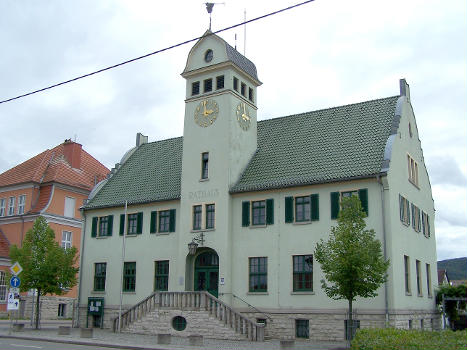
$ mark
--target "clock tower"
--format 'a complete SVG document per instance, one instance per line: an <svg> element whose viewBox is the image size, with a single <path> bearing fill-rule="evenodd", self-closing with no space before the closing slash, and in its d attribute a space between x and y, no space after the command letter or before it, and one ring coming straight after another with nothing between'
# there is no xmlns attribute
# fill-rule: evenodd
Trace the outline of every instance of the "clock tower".
<svg viewBox="0 0 467 350"><path fill-rule="evenodd" d="M261 83L258 78L255 65L221 38L208 30L189 52L186 65L182 75L186 80L186 90L182 166L180 226L183 238L180 245L180 258L186 257L186 245L202 233L204 241L198 248L198 254L207 248L219 256L219 279L224 282L220 284L220 291L227 293L230 287L230 282L227 277L231 266L230 256L231 226L231 201L229 190L238 180L257 149L257 88ZM197 278L194 274L190 282L190 272L186 271L185 290L196 289ZM208 223L208 209L211 216ZM214 217L211 210L215 210ZM188 260L187 269L190 269Z"/></svg>

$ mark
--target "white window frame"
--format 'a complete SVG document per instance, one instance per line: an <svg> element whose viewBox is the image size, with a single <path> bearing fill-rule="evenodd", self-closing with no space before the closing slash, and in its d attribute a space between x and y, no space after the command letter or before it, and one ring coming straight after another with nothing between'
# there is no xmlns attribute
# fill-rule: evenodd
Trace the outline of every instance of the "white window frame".
<svg viewBox="0 0 467 350"><path fill-rule="evenodd" d="M0 302L6 302L7 298L7 289L6 278L6 274L4 271L0 271Z"/></svg>
<svg viewBox="0 0 467 350"><path fill-rule="evenodd" d="M400 219L404 225L409 226L410 224L410 204L408 200L404 197L401 195L399 195L400 213Z"/></svg>
<svg viewBox="0 0 467 350"><path fill-rule="evenodd" d="M22 195L18 196L18 201L17 214L20 215L24 214L25 211L26 195Z"/></svg>
<svg viewBox="0 0 467 350"><path fill-rule="evenodd" d="M429 215L426 213L422 211L422 223L423 233L426 238L428 238L431 236L431 232L429 219Z"/></svg>
<svg viewBox="0 0 467 350"><path fill-rule="evenodd" d="M65 198L64 209L64 216L73 218L75 217L76 199L73 197L66 196Z"/></svg>
<svg viewBox="0 0 467 350"><path fill-rule="evenodd" d="M64 230L62 232L62 239L61 244L62 248L66 249L70 249L72 246L72 231L68 231ZM69 233L69 237L67 237L68 235Z"/></svg>
<svg viewBox="0 0 467 350"><path fill-rule="evenodd" d="M404 278L405 286L404 288L406 295L411 295L411 281L410 262L410 257L406 255L404 255Z"/></svg>
<svg viewBox="0 0 467 350"><path fill-rule="evenodd" d="M0 217L1 217L5 216L6 212L6 198L0 198Z"/></svg>
<svg viewBox="0 0 467 350"><path fill-rule="evenodd" d="M415 205L412 202L411 208L412 206L412 214L411 212L412 218L412 225L413 229L417 232L420 232L421 230L421 217L420 219L421 213L420 208L419 208Z"/></svg>
<svg viewBox="0 0 467 350"><path fill-rule="evenodd" d="M427 291L428 297L432 297L432 293L431 276L431 265L427 263L426 264L426 275L427 287Z"/></svg>
<svg viewBox="0 0 467 350"><path fill-rule="evenodd" d="M419 296L423 296L423 290L422 279L421 262L420 260L416 260L416 269L417 287L417 295Z"/></svg>
<svg viewBox="0 0 467 350"><path fill-rule="evenodd" d="M15 199L17 199L13 196L11 196L10 198L9 196L8 207L8 216L13 216L15 213Z"/></svg>

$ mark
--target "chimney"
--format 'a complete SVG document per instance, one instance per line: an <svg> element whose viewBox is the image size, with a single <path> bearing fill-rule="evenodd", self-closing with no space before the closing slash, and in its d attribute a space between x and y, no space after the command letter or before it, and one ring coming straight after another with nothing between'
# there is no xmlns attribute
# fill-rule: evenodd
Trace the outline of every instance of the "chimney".
<svg viewBox="0 0 467 350"><path fill-rule="evenodd" d="M70 139L66 139L64 143L64 156L66 160L71 166L73 168L80 169L81 167L81 157L82 145L74 142Z"/></svg>

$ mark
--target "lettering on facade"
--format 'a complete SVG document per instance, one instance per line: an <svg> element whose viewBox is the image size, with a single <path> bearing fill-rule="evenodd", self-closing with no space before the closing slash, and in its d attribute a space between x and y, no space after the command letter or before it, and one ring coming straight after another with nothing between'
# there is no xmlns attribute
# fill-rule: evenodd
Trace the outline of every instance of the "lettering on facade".
<svg viewBox="0 0 467 350"><path fill-rule="evenodd" d="M211 189L209 190L201 190L197 191L189 192L189 199L197 201L197 200L201 200L209 198L214 198L219 196L219 190L217 189Z"/></svg>

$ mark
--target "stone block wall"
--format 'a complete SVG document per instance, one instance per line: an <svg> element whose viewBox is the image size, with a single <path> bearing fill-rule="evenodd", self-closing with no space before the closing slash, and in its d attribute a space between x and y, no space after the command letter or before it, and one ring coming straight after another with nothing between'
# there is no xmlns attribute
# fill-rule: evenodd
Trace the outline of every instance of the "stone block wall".
<svg viewBox="0 0 467 350"><path fill-rule="evenodd" d="M40 296L41 312L41 320L56 319L73 319L73 312L74 304L76 299L74 298L55 296ZM29 296L22 297L24 305L24 318L31 318L32 312L32 306L35 310L37 297ZM65 306L62 306L64 312L62 317L58 315L60 303Z"/></svg>

